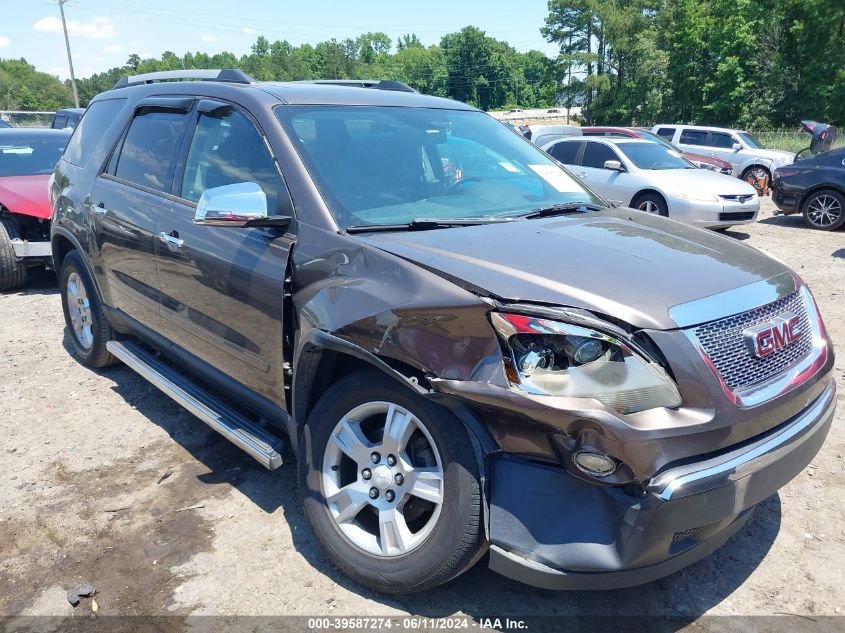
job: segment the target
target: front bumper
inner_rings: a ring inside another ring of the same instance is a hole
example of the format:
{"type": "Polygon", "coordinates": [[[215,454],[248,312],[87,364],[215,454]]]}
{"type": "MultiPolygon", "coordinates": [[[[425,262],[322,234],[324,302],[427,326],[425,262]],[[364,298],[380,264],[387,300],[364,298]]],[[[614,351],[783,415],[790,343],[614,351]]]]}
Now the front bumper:
{"type": "Polygon", "coordinates": [[[755,196],[747,202],[741,203],[733,201],[717,202],[709,202],[685,200],[679,202],[669,209],[670,217],[704,228],[717,228],[755,222],[760,208],[759,198],[755,196]]]}
{"type": "Polygon", "coordinates": [[[609,589],[641,584],[665,576],[713,552],[742,527],[756,504],[769,497],[803,470],[821,447],[833,418],[836,398],[834,381],[830,380],[820,395],[801,412],[772,431],[714,457],[668,468],[653,477],[642,496],[634,496],[620,489],[589,484],[558,468],[503,456],[492,461],[490,507],[490,568],[529,585],[552,589],[609,589]]]}

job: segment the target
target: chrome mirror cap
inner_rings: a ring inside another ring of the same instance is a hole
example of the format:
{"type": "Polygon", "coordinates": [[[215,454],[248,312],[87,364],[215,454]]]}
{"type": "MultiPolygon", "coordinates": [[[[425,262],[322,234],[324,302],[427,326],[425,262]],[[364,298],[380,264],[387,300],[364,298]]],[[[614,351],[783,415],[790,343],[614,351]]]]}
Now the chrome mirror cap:
{"type": "Polygon", "coordinates": [[[194,219],[194,223],[204,225],[242,227],[251,221],[267,219],[268,215],[267,201],[266,195],[259,185],[253,182],[242,182],[208,189],[203,192],[197,205],[194,219]]]}

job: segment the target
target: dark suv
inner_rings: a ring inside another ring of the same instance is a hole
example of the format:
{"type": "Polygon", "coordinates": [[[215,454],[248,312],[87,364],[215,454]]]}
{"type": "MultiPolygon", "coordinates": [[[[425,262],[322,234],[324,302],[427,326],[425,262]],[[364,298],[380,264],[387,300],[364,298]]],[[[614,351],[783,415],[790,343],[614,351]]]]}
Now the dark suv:
{"type": "Polygon", "coordinates": [[[549,588],[611,588],[646,582],[672,572],[713,551],[743,526],[754,507],[808,465],[826,437],[834,412],[833,352],[811,293],[794,271],[729,238],[639,211],[611,208],[542,151],[489,116],[461,103],[422,95],[396,82],[257,83],[236,70],[163,73],[126,78],[92,101],[57,167],[51,193],[54,209],[52,246],[71,343],[82,364],[100,368],[121,360],[271,470],[289,454],[297,458],[302,501],[314,534],[332,560],[353,578],[379,591],[412,593],[460,575],[487,552],[492,569],[527,583],[549,588]]]}

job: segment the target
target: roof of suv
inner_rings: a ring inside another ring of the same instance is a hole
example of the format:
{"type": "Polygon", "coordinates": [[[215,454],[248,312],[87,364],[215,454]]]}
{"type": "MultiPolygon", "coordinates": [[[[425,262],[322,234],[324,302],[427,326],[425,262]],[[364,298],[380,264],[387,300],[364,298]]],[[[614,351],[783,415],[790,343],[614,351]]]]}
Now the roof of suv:
{"type": "Polygon", "coordinates": [[[727,128],[715,126],[689,125],[683,124],[659,124],[654,126],[654,128],[661,127],[683,128],[687,129],[719,132],[734,133],[746,133],[745,130],[733,128],[727,128]]]}
{"type": "Polygon", "coordinates": [[[181,78],[178,71],[169,71],[122,78],[110,91],[97,96],[96,100],[121,96],[180,95],[203,95],[227,97],[246,91],[251,91],[253,100],[270,101],[298,105],[347,105],[433,108],[459,110],[477,110],[470,106],[454,100],[420,94],[412,89],[397,82],[360,80],[338,81],[325,80],[321,81],[263,82],[256,81],[247,75],[236,70],[210,71],[187,70],[181,78]],[[220,79],[214,78],[220,73],[220,79]]]}

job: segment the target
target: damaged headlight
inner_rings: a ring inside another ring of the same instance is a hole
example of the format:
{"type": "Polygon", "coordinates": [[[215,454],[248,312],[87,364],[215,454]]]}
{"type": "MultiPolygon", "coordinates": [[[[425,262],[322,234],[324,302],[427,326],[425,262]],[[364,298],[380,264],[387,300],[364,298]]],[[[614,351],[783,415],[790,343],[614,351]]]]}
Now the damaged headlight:
{"type": "Polygon", "coordinates": [[[514,386],[530,393],[566,397],[594,398],[621,413],[627,414],[658,407],[678,407],[681,403],[681,397],[674,383],[661,366],[625,342],[609,334],[578,325],[538,317],[497,312],[490,315],[493,326],[507,346],[511,358],[506,358],[508,378],[514,386]]]}

